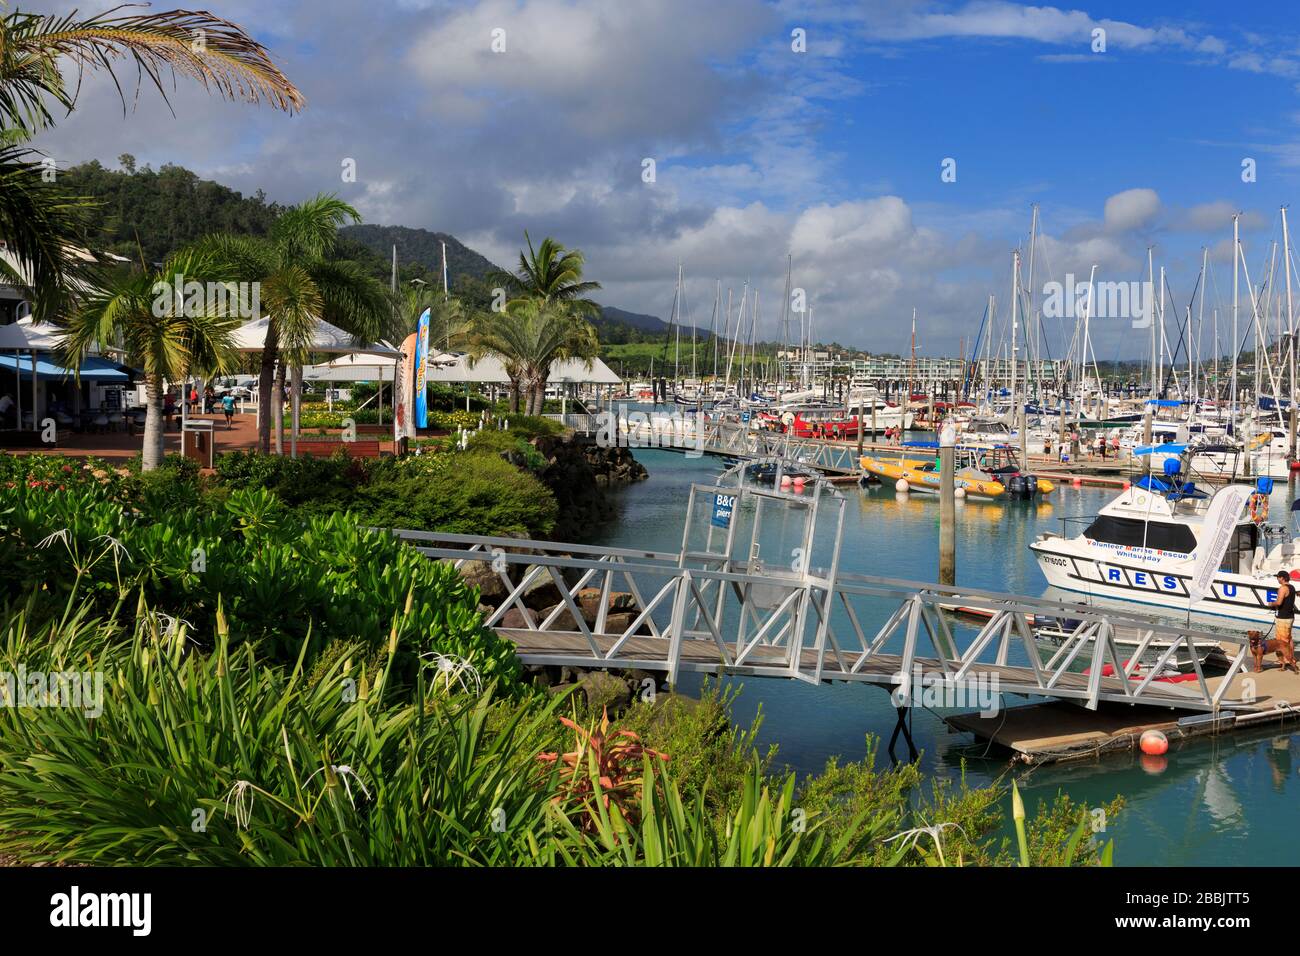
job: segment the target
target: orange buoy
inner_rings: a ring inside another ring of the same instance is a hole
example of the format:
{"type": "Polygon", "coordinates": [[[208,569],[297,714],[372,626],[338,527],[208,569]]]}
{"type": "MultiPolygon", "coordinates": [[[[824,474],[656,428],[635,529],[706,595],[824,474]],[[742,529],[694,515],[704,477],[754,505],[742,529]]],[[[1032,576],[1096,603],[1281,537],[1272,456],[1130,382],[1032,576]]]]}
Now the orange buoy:
{"type": "Polygon", "coordinates": [[[1072,480],[1072,487],[1077,488],[1081,488],[1083,483],[1081,478],[1076,476],[1072,480]]]}
{"type": "Polygon", "coordinates": [[[1140,742],[1140,747],[1144,755],[1161,756],[1167,753],[1169,745],[1168,739],[1163,732],[1156,730],[1148,730],[1141,735],[1140,742]]]}
{"type": "Polygon", "coordinates": [[[1125,480],[1122,484],[1122,490],[1129,490],[1131,487],[1131,482],[1125,480]]]}
{"type": "Polygon", "coordinates": [[[787,475],[783,475],[780,484],[781,488],[789,488],[792,483],[791,477],[787,475]]]}
{"type": "Polygon", "coordinates": [[[1162,773],[1167,769],[1168,761],[1166,757],[1162,755],[1157,755],[1143,754],[1140,759],[1142,769],[1149,775],[1158,775],[1162,773]]]}

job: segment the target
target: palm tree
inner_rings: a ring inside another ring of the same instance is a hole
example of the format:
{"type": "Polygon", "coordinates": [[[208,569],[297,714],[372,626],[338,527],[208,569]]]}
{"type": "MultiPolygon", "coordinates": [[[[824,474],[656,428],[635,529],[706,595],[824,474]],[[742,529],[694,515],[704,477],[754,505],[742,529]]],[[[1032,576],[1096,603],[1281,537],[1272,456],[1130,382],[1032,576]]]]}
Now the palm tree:
{"type": "Polygon", "coordinates": [[[464,304],[457,297],[448,297],[420,282],[409,285],[399,297],[399,310],[397,334],[405,335],[416,329],[419,317],[427,308],[430,312],[429,340],[431,348],[437,348],[445,351],[462,346],[466,343],[473,327],[473,322],[467,314],[464,304]]]}
{"type": "Polygon", "coordinates": [[[599,314],[599,305],[584,296],[602,287],[598,282],[582,280],[585,259],[580,250],[566,248],[551,237],[545,238],[535,250],[526,231],[527,251],[521,250],[518,271],[513,274],[496,270],[488,275],[488,281],[501,284],[510,299],[531,298],[550,303],[568,303],[576,315],[593,317],[599,314]]]}
{"type": "Polygon", "coordinates": [[[281,440],[285,361],[276,362],[282,357],[296,366],[304,359],[320,319],[354,334],[358,340],[372,340],[394,331],[394,312],[391,299],[381,283],[364,272],[355,262],[329,259],[341,224],[361,221],[356,209],[332,195],[320,195],[280,214],[266,237],[215,234],[199,242],[195,250],[223,265],[228,280],[258,284],[260,304],[269,324],[261,359],[259,389],[263,398],[273,397],[270,416],[263,411],[259,425],[259,442],[262,452],[270,452],[273,420],[278,451],[281,440]]]}
{"type": "MultiPolygon", "coordinates": [[[[582,278],[585,259],[581,251],[567,248],[549,236],[535,249],[526,230],[525,235],[527,250],[520,250],[518,271],[512,274],[498,270],[489,273],[486,280],[499,284],[510,298],[505,307],[505,315],[518,314],[526,301],[561,307],[557,314],[563,314],[572,326],[569,335],[571,342],[584,343],[572,357],[593,358],[597,348],[595,330],[583,319],[599,315],[600,305],[584,296],[601,287],[599,283],[582,278]]],[[[526,406],[531,410],[535,405],[539,414],[544,400],[545,374],[539,382],[524,382],[516,373],[523,374],[513,363],[502,358],[511,383],[511,409],[518,412],[521,394],[526,397],[526,406]]],[[[495,338],[503,334],[505,322],[488,318],[484,326],[495,338]]]]}
{"type": "Polygon", "coordinates": [[[520,412],[520,396],[525,396],[524,414],[542,414],[545,386],[554,362],[567,359],[582,359],[589,369],[598,349],[598,342],[592,325],[573,314],[568,304],[542,301],[534,298],[513,299],[504,312],[492,312],[483,316],[470,350],[471,358],[476,361],[486,355],[493,355],[501,360],[512,382],[512,411],[520,412]]]}
{"type": "Polygon", "coordinates": [[[106,279],[103,284],[84,293],[77,309],[62,322],[66,330],[60,351],[65,364],[76,369],[91,351],[121,350],[129,361],[143,369],[146,392],[146,416],[141,469],[151,471],[162,462],[164,446],[163,396],[167,381],[185,381],[191,373],[208,374],[229,370],[235,357],[231,349],[231,334],[238,321],[233,309],[220,300],[230,301],[232,296],[216,297],[214,302],[183,300],[172,293],[172,282],[176,274],[206,284],[220,282],[213,261],[185,251],[170,258],[158,272],[130,271],[106,279]]]}
{"type": "Polygon", "coordinates": [[[227,99],[268,103],[289,113],[304,106],[303,96],[272,62],[264,48],[233,23],[205,12],[176,11],[123,15],[120,6],[96,16],[34,14],[16,10],[0,16],[0,232],[15,263],[0,261],[0,277],[24,290],[39,318],[50,318],[66,305],[68,290],[88,280],[87,260],[76,251],[85,236],[80,215],[88,201],[63,196],[42,174],[47,171],[22,144],[56,122],[52,108],[72,112],[86,70],[107,72],[117,85],[125,111],[127,98],[114,69],[124,63],[137,68],[137,90],[147,79],[167,101],[166,82],[179,73],[193,79],[227,99]],[[67,60],[76,67],[74,83],[68,83],[61,68],[67,60]]]}

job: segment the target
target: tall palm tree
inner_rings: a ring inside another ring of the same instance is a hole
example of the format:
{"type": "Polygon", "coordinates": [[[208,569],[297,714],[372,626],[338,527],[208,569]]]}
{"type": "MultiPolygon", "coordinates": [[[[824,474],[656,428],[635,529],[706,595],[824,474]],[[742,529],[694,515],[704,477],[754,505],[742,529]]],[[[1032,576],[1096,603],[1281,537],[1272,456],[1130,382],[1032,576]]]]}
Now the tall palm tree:
{"type": "Polygon", "coordinates": [[[146,393],[146,416],[141,469],[151,471],[161,463],[164,447],[163,397],[167,381],[185,381],[190,374],[211,374],[228,370],[236,357],[231,349],[231,333],[238,323],[235,308],[227,304],[238,296],[213,297],[215,301],[182,300],[171,292],[176,274],[206,284],[220,282],[215,262],[190,252],[182,252],[170,258],[158,272],[135,270],[119,274],[82,294],[77,310],[62,320],[66,332],[59,352],[68,366],[76,369],[91,351],[120,350],[143,370],[146,393]]]}
{"type": "Polygon", "coordinates": [[[147,81],[167,100],[166,82],[181,73],[228,99],[268,103],[289,113],[304,106],[303,96],[273,63],[264,48],[233,23],[205,12],[175,11],[122,15],[120,6],[94,16],[38,14],[15,10],[0,16],[0,235],[15,263],[0,261],[0,277],[24,290],[39,318],[50,318],[66,305],[68,289],[88,280],[87,263],[76,249],[83,244],[84,229],[77,208],[87,201],[64,197],[42,174],[46,171],[21,144],[56,121],[53,110],[73,111],[86,70],[108,72],[121,94],[125,111],[127,98],[115,70],[124,63],[137,69],[137,87],[147,81]],[[60,67],[69,62],[76,67],[75,82],[69,83],[60,67]]]}
{"type": "MultiPolygon", "coordinates": [[[[510,297],[505,308],[505,315],[518,314],[527,307],[521,303],[531,301],[543,306],[555,306],[554,314],[564,316],[570,322],[569,340],[583,344],[572,357],[593,358],[597,349],[595,330],[583,319],[598,316],[601,307],[585,295],[601,287],[598,282],[582,279],[585,258],[580,250],[566,248],[554,238],[546,237],[535,249],[526,230],[525,237],[527,248],[520,251],[518,269],[514,274],[497,270],[489,273],[486,280],[499,284],[510,297]]],[[[523,371],[515,364],[502,358],[511,384],[511,408],[518,413],[521,394],[527,407],[540,413],[544,396],[546,375],[538,382],[526,382],[522,379],[523,371]]],[[[489,317],[482,326],[494,337],[502,335],[507,320],[497,321],[489,317]]]]}
{"type": "Polygon", "coordinates": [[[527,251],[521,249],[517,273],[495,271],[489,274],[488,281],[501,284],[510,299],[531,298],[550,303],[568,303],[575,315],[594,317],[599,314],[599,305],[585,296],[589,293],[601,288],[600,283],[582,279],[585,258],[580,250],[568,249],[554,239],[547,236],[535,250],[527,232],[525,232],[527,251]]]}
{"type": "Polygon", "coordinates": [[[334,196],[320,195],[280,214],[266,237],[218,234],[201,240],[194,249],[224,266],[228,280],[259,284],[261,309],[269,321],[260,370],[260,396],[273,398],[269,416],[264,408],[259,425],[259,442],[262,452],[270,452],[273,423],[279,450],[283,411],[282,396],[286,361],[298,365],[307,354],[319,320],[324,320],[354,335],[359,340],[372,340],[394,331],[394,312],[391,299],[382,284],[350,261],[329,259],[341,224],[361,221],[356,209],[334,196]]]}
{"type": "Polygon", "coordinates": [[[554,362],[567,359],[582,359],[589,369],[598,349],[598,340],[591,325],[573,314],[569,304],[542,301],[534,298],[514,299],[504,312],[490,312],[482,317],[470,350],[471,357],[476,361],[486,355],[493,355],[501,360],[512,382],[512,411],[520,412],[520,396],[525,399],[524,414],[535,415],[542,413],[546,383],[554,362]]]}

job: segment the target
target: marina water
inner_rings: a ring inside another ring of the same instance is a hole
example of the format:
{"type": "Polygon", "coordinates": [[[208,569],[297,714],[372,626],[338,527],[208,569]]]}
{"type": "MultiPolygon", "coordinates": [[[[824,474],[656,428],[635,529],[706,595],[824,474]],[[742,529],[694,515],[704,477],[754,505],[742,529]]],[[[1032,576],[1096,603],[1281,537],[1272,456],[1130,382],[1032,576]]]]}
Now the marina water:
{"type": "MultiPolygon", "coordinates": [[[[1161,773],[1145,771],[1136,751],[1014,771],[1030,810],[1064,790],[1074,801],[1096,806],[1123,795],[1127,806],[1108,826],[1117,865],[1277,865],[1294,863],[1293,847],[1276,837],[1276,821],[1300,799],[1300,760],[1295,757],[1300,720],[1267,731],[1202,738],[1176,745],[1161,773]]],[[[865,755],[865,734],[881,737],[880,761],[889,762],[884,752],[897,717],[885,689],[857,684],[808,685],[800,681],[752,678],[725,679],[744,686],[735,707],[735,719],[746,724],[763,711],[759,745],[778,744],[777,761],[803,774],[820,770],[831,755],[854,761],[865,755]]],[[[1092,515],[1118,492],[1109,490],[1065,486],[1040,501],[960,501],[957,532],[957,584],[1027,595],[1043,595],[1047,585],[1026,545],[1042,530],[1061,531],[1063,519],[1092,515]]],[[[848,504],[840,561],[843,571],[924,581],[936,581],[939,503],[933,495],[897,496],[892,488],[844,486],[848,504]]],[[[649,480],[615,492],[620,517],[600,530],[593,544],[677,552],[691,483],[710,484],[722,468],[717,458],[690,458],[667,450],[639,449],[634,453],[650,472],[649,480]]],[[[933,712],[914,709],[911,729],[926,773],[956,780],[965,761],[967,780],[978,787],[1008,773],[1008,754],[963,734],[952,734],[933,712]]],[[[1286,515],[1288,489],[1283,483],[1271,502],[1276,514],[1286,515]]],[[[681,689],[693,694],[701,683],[700,675],[684,674],[681,689]]],[[[895,752],[906,760],[906,746],[901,737],[895,752]]],[[[1023,698],[1007,698],[1007,705],[1024,704],[1023,698]]],[[[863,620],[864,629],[883,623],[863,620]]]]}

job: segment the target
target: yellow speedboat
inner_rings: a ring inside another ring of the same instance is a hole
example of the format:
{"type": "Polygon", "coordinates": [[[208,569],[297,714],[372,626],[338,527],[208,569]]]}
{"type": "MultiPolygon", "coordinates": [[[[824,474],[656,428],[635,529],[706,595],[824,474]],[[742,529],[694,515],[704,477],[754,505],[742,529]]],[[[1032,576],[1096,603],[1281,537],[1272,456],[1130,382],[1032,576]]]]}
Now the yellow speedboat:
{"type": "MultiPolygon", "coordinates": [[[[987,497],[1007,496],[1021,498],[1050,494],[1057,487],[1049,480],[1026,474],[1021,468],[1013,450],[1008,445],[959,445],[955,449],[957,487],[963,488],[966,494],[987,497]]],[[[864,471],[895,482],[901,478],[920,490],[939,490],[938,460],[933,457],[919,458],[879,459],[864,456],[860,463],[864,471]]],[[[938,449],[938,442],[906,442],[903,448],[938,449]]]]}
{"type": "MultiPolygon", "coordinates": [[[[906,480],[912,489],[938,492],[940,488],[940,474],[933,460],[922,461],[899,459],[880,459],[864,455],[860,460],[860,466],[866,472],[893,483],[901,479],[906,480]]],[[[967,495],[993,498],[1001,496],[1007,490],[999,481],[980,476],[969,469],[962,469],[955,473],[955,487],[962,488],[967,495]]]]}

